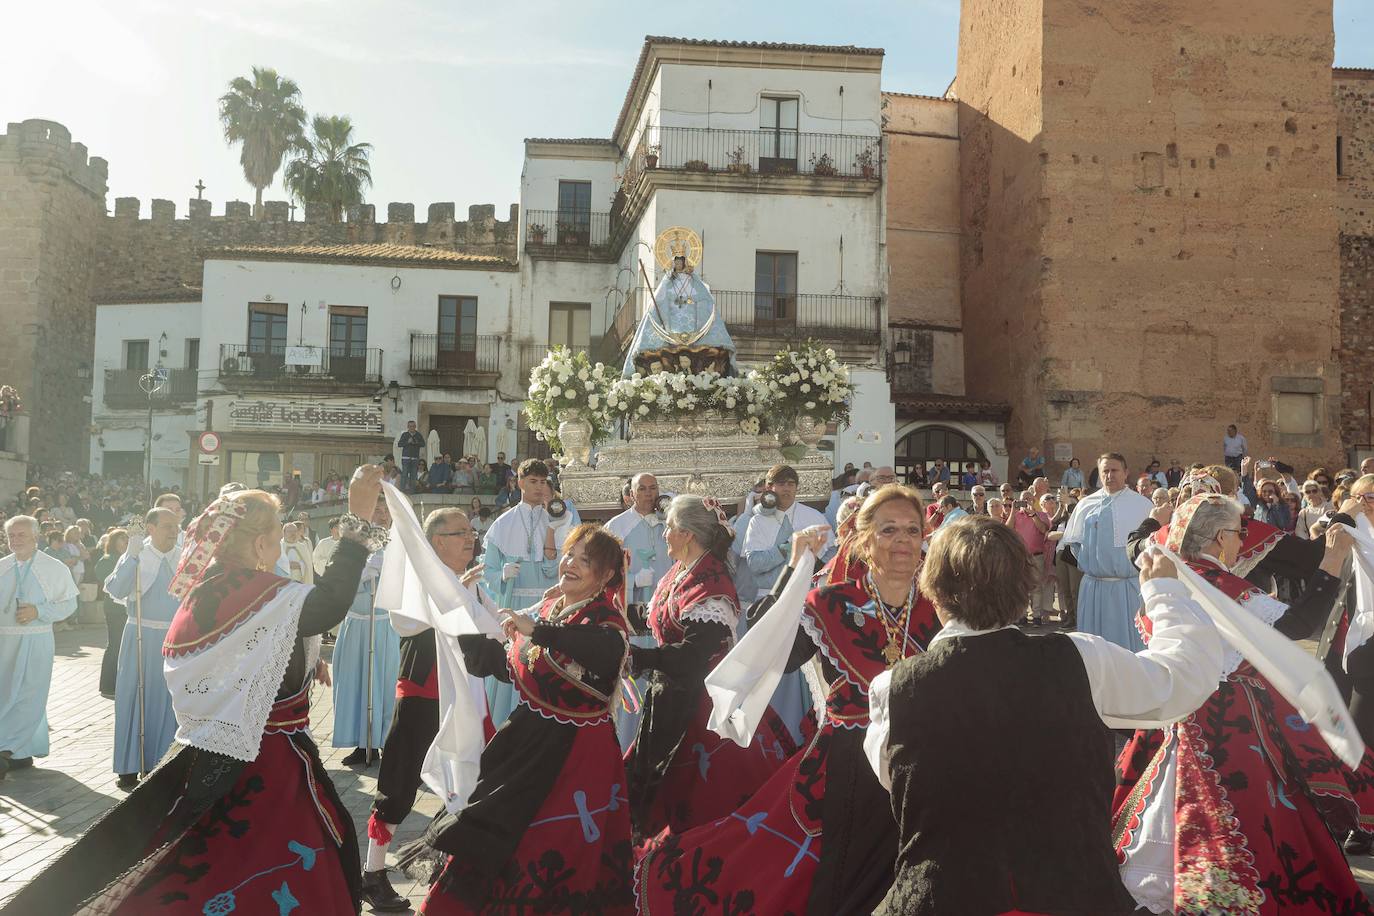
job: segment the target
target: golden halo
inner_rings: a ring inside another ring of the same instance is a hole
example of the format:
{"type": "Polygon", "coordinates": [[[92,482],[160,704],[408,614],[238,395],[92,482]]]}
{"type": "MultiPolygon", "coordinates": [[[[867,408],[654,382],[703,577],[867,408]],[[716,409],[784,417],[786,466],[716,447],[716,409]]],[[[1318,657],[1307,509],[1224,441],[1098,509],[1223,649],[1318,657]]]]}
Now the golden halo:
{"type": "Polygon", "coordinates": [[[661,270],[670,270],[675,256],[685,256],[689,266],[695,268],[700,262],[703,246],[699,235],[691,229],[684,227],[670,227],[658,235],[654,248],[655,258],[661,270]]]}

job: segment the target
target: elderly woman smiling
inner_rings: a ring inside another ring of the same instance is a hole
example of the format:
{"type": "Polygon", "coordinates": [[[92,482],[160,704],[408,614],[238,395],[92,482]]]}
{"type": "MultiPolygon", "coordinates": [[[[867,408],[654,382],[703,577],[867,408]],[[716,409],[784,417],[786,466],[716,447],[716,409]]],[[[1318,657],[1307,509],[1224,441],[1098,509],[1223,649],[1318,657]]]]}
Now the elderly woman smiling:
{"type": "Polygon", "coordinates": [[[1175,579],[1172,563],[1151,553],[1144,558],[1140,576],[1146,612],[1152,619],[1159,647],[1134,653],[1087,633],[1028,636],[1016,627],[1038,573],[1020,537],[1005,525],[975,515],[952,524],[933,540],[920,574],[920,590],[933,601],[943,626],[925,653],[903,661],[871,685],[872,718],[864,748],[881,783],[889,788],[899,833],[895,879],[879,914],[1130,913],[1136,905],[1122,883],[1111,844],[1112,738],[1109,727],[1164,724],[1194,710],[1215,688],[1221,664],[1221,643],[1215,629],[1175,579]],[[1021,766],[1019,761],[1055,759],[1055,767],[1021,766]]]}

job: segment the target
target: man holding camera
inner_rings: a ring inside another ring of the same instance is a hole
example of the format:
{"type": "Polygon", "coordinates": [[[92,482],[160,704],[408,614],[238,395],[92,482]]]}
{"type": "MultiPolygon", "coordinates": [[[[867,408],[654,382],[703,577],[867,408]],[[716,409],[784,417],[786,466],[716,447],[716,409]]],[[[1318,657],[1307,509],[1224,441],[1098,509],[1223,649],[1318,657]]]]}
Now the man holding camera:
{"type": "Polygon", "coordinates": [[[770,469],[765,479],[765,491],[754,508],[747,526],[742,554],[758,587],[755,595],[740,595],[741,604],[750,602],[768,593],[781,570],[786,567],[791,548],[791,536],[796,531],[818,526],[826,526],[828,534],[821,561],[827,560],[833,544],[833,535],[825,518],[820,512],[796,501],[800,478],[795,469],[787,465],[777,465],[770,469]]]}

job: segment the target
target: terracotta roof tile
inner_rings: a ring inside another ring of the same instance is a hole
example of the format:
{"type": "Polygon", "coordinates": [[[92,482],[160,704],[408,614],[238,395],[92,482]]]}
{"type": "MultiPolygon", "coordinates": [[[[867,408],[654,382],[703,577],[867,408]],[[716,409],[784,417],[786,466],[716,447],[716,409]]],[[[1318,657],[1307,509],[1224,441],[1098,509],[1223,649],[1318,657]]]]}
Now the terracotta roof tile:
{"type": "Polygon", "coordinates": [[[502,270],[515,270],[516,265],[499,256],[470,254],[445,248],[390,244],[340,244],[328,245],[263,246],[259,245],[234,246],[215,249],[207,256],[222,259],[300,261],[327,263],[366,263],[502,270]]]}
{"type": "Polygon", "coordinates": [[[712,47],[763,50],[846,54],[872,56],[885,56],[884,48],[867,48],[850,45],[830,45],[697,39],[649,35],[645,40],[612,133],[612,138],[617,141],[632,103],[635,88],[642,76],[651,46],[674,44],[701,47],[712,47]]]}
{"type": "Polygon", "coordinates": [[[882,93],[885,96],[893,96],[907,98],[914,98],[953,103],[958,101],[952,98],[915,93],[911,93],[883,90],[882,93]]]}

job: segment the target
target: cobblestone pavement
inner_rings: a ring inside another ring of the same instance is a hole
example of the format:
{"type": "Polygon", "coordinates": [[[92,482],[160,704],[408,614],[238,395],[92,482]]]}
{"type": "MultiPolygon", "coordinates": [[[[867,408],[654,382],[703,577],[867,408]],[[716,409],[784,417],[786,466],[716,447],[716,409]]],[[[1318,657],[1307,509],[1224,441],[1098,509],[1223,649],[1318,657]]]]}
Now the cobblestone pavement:
{"type": "MultiPolygon", "coordinates": [[[[91,822],[123,797],[111,767],[114,702],[100,698],[97,687],[100,663],[105,641],[105,627],[86,627],[57,634],[57,654],[48,709],[52,755],[37,760],[34,768],[16,773],[0,784],[0,903],[8,899],[49,859],[87,829],[91,822]]],[[[313,730],[331,776],[351,814],[359,837],[364,837],[375,784],[376,767],[366,771],[339,765],[348,750],[329,747],[333,708],[329,688],[315,688],[312,705],[313,730]]],[[[417,837],[439,806],[436,797],[424,790],[412,813],[398,830],[393,849],[417,837]]],[[[427,890],[393,869],[391,878],[396,888],[418,908],[427,890]]],[[[1374,894],[1374,858],[1358,857],[1351,861],[1366,893],[1374,894]]]]}
{"type": "MultiPolygon", "coordinates": [[[[0,903],[8,899],[54,855],[86,830],[90,823],[124,797],[112,768],[114,702],[100,697],[98,690],[99,669],[106,638],[104,625],[56,633],[57,653],[48,710],[51,733],[51,755],[36,759],[34,768],[14,773],[0,784],[0,903]]],[[[331,777],[353,818],[358,837],[365,837],[378,766],[367,770],[344,767],[339,763],[349,750],[329,747],[333,716],[331,690],[317,685],[312,697],[312,729],[331,777]]],[[[422,792],[415,809],[398,830],[394,849],[419,836],[440,803],[427,790],[422,792]]],[[[394,885],[417,909],[428,890],[393,869],[390,876],[394,885]]]]}

